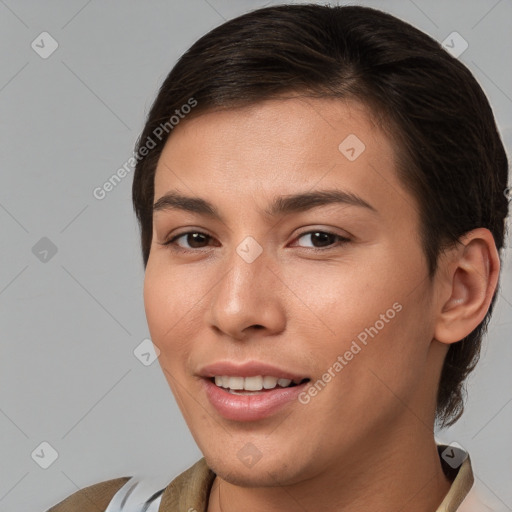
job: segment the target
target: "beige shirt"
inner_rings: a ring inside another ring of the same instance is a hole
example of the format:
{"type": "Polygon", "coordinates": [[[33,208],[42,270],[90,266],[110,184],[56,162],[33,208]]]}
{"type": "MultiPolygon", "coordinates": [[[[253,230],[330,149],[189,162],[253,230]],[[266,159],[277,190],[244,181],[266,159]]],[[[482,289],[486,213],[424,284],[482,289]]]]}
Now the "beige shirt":
{"type": "MultiPolygon", "coordinates": [[[[206,512],[211,488],[216,475],[207,465],[205,459],[201,459],[169,483],[162,494],[158,512],[185,512],[189,511],[206,512]]],[[[442,465],[446,475],[452,482],[451,488],[438,508],[435,512],[479,512],[490,510],[479,502],[478,498],[471,491],[474,481],[470,458],[467,454],[462,462],[454,468],[449,456],[453,454],[448,445],[438,445],[438,451],[442,465]]],[[[96,512],[105,510],[112,498],[117,492],[131,477],[124,477],[99,483],[83,489],[73,494],[63,501],[46,512],[96,512]]]]}

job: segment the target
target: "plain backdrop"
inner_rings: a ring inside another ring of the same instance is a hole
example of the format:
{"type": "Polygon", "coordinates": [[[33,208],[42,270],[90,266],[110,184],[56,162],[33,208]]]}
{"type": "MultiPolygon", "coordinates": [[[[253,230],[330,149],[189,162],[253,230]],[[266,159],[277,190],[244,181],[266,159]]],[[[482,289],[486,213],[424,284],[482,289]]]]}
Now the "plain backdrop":
{"type": "MultiPolygon", "coordinates": [[[[0,512],[42,511],[81,488],[103,480],[140,473],[167,473],[171,480],[201,457],[156,361],[149,365],[141,363],[144,340],[149,337],[142,300],[143,271],[137,227],[131,205],[131,172],[102,201],[92,194],[129,159],[155,92],[180,55],[201,35],[228,19],[258,7],[280,3],[255,0],[87,1],[0,0],[0,262],[0,512]]],[[[499,299],[477,369],[469,380],[465,415],[454,427],[435,433],[439,442],[457,442],[470,452],[475,476],[496,503],[495,510],[512,510],[512,344],[512,248],[505,254],[499,299]]],[[[456,44],[468,46],[458,58],[471,69],[490,100],[510,159],[512,143],[512,31],[512,2],[508,0],[453,1],[397,0],[360,3],[385,10],[409,22],[441,42],[455,31],[462,37],[456,44]]]]}

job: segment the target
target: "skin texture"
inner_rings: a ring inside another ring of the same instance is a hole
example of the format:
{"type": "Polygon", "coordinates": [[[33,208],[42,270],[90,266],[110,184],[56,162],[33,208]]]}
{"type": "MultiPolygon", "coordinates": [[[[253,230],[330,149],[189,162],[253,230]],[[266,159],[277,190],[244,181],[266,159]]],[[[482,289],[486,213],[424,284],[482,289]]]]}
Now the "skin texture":
{"type": "Polygon", "coordinates": [[[160,365],[195,440],[216,475],[208,506],[208,512],[252,511],[355,510],[399,511],[414,508],[415,512],[435,511],[451,486],[443,474],[433,436],[436,393],[442,364],[450,343],[456,342],[472,331],[485,316],[497,282],[500,263],[491,233],[485,229],[473,230],[459,245],[443,255],[434,281],[428,280],[426,260],[419,241],[419,220],[415,200],[396,178],[393,142],[371,120],[365,107],[357,102],[296,97],[266,101],[243,109],[210,112],[182,122],[172,132],[159,161],[155,178],[155,202],[169,190],[209,200],[221,212],[223,223],[195,213],[171,209],[154,212],[153,240],[145,277],[144,295],[147,319],[153,343],[160,349],[160,365]],[[207,400],[198,373],[203,366],[220,360],[269,362],[311,378],[314,383],[346,352],[359,333],[372,326],[397,302],[402,308],[307,405],[295,401],[266,419],[252,422],[239,422],[222,418],[207,400]],[[266,217],[262,212],[276,196],[336,188],[357,194],[378,211],[347,204],[326,205],[281,217],[266,217]],[[256,260],[249,264],[237,254],[236,247],[249,235],[264,249],[256,260]],[[365,143],[365,150],[352,162],[337,147],[351,133],[365,143]],[[249,469],[236,454],[249,442],[258,448],[262,458],[249,469]],[[210,236],[198,241],[184,235],[169,247],[162,243],[187,231],[204,233],[210,236]],[[316,238],[307,232],[328,231],[350,240],[341,244],[336,237],[316,238]],[[194,252],[179,252],[180,247],[194,252]]]}

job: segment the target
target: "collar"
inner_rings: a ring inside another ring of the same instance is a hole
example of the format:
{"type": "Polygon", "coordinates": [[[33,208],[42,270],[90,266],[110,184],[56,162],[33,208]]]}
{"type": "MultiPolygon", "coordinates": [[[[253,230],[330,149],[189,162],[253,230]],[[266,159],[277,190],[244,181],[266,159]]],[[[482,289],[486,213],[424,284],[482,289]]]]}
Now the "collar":
{"type": "Polygon", "coordinates": [[[450,445],[438,444],[437,448],[441,463],[445,474],[452,484],[448,492],[436,511],[437,512],[462,512],[460,506],[467,496],[474,484],[474,478],[469,454],[459,448],[450,445]]]}

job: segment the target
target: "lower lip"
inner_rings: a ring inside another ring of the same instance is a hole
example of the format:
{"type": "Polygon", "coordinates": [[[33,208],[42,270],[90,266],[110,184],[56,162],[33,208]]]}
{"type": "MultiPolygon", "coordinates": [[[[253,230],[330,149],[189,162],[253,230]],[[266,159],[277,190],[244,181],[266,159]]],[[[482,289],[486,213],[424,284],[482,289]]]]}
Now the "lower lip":
{"type": "Polygon", "coordinates": [[[308,382],[288,388],[278,388],[256,394],[246,395],[238,395],[232,394],[212,382],[207,378],[202,379],[206,394],[210,402],[220,415],[229,420],[242,421],[256,421],[267,417],[277,412],[287,404],[297,400],[298,395],[303,391],[308,382]]]}

